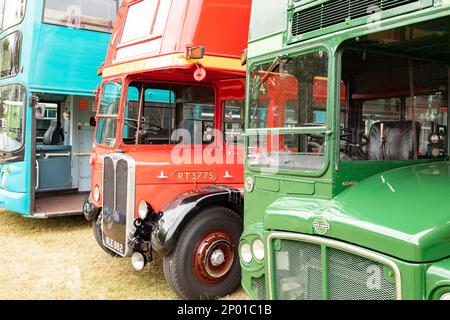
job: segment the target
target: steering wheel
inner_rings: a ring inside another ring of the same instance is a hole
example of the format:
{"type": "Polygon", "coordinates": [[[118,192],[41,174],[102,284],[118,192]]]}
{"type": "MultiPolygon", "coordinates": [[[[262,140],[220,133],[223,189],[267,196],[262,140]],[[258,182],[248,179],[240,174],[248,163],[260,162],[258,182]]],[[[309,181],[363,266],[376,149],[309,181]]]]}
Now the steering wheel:
{"type": "Polygon", "coordinates": [[[352,143],[351,142],[348,138],[353,136],[353,131],[350,129],[346,128],[342,128],[342,133],[341,131],[340,139],[348,143],[352,143]]]}
{"type": "Polygon", "coordinates": [[[360,143],[356,144],[354,140],[354,130],[347,128],[342,128],[342,132],[340,138],[343,141],[347,143],[344,147],[344,150],[340,150],[349,156],[356,155],[360,158],[365,159],[367,154],[365,148],[363,148],[369,144],[369,139],[363,132],[356,135],[361,139],[360,143]]]}

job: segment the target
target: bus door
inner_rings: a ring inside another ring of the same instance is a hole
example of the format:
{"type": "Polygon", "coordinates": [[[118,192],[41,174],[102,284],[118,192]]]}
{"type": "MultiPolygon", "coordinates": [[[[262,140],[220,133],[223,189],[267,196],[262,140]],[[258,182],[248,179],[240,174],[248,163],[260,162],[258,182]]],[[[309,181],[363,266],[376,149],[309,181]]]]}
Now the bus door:
{"type": "Polygon", "coordinates": [[[91,187],[91,178],[90,157],[94,138],[95,126],[95,111],[96,107],[93,97],[74,97],[73,110],[72,131],[73,129],[73,151],[74,161],[73,186],[80,192],[89,192],[91,187]]]}
{"type": "Polygon", "coordinates": [[[34,128],[35,158],[35,184],[31,194],[30,208],[35,217],[47,218],[65,215],[80,214],[86,194],[90,189],[90,183],[91,177],[89,159],[94,133],[92,118],[95,114],[93,110],[93,98],[73,96],[39,94],[39,100],[37,104],[34,128]]]}

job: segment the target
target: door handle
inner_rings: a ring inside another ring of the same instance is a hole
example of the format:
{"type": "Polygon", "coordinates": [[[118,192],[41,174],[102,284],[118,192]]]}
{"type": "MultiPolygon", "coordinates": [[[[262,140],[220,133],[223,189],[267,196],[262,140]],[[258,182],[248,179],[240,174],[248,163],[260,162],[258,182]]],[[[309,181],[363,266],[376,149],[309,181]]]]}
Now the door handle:
{"type": "Polygon", "coordinates": [[[36,183],[35,190],[38,190],[39,188],[39,163],[36,159],[36,183]]]}

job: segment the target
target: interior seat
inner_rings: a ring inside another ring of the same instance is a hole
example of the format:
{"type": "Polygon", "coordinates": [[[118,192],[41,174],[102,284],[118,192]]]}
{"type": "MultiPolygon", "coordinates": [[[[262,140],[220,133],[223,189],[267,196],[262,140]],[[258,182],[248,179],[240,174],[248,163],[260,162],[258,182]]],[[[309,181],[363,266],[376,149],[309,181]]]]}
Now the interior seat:
{"type": "MultiPolygon", "coordinates": [[[[386,121],[384,122],[378,122],[373,124],[370,130],[369,137],[369,141],[367,147],[368,160],[409,160],[414,158],[413,121],[386,121]],[[384,137],[382,140],[381,131],[383,125],[384,137]],[[384,152],[384,156],[383,158],[382,151],[384,148],[384,152]],[[383,142],[384,139],[384,147],[383,149],[382,146],[383,142]]],[[[418,152],[421,127],[420,123],[416,122],[416,132],[417,150],[418,152]]]]}
{"type": "Polygon", "coordinates": [[[61,140],[62,138],[63,140],[63,136],[61,128],[61,122],[60,122],[56,120],[52,120],[50,125],[43,137],[43,144],[46,145],[59,145],[61,140]]]}

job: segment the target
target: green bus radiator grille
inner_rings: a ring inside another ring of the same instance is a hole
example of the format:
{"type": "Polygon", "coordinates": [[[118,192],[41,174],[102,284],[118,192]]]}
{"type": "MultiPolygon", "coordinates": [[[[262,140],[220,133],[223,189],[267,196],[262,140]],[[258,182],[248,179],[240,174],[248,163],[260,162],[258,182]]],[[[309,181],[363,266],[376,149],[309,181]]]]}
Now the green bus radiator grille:
{"type": "Polygon", "coordinates": [[[355,254],[317,244],[299,241],[277,239],[278,243],[274,256],[274,266],[269,266],[274,269],[275,279],[275,298],[283,300],[317,300],[321,299],[342,300],[395,300],[397,296],[394,271],[390,267],[355,254]]]}
{"type": "Polygon", "coordinates": [[[294,37],[306,33],[318,30],[338,24],[347,22],[362,17],[368,17],[375,13],[380,13],[387,10],[414,3],[421,3],[417,0],[335,0],[316,6],[298,11],[293,14],[292,22],[291,35],[294,37]]]}

